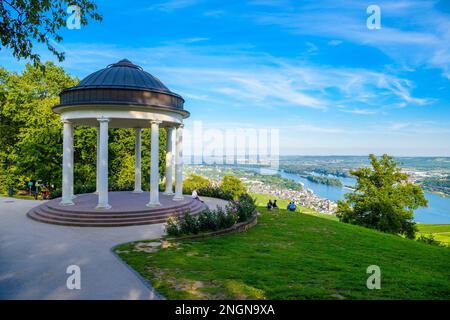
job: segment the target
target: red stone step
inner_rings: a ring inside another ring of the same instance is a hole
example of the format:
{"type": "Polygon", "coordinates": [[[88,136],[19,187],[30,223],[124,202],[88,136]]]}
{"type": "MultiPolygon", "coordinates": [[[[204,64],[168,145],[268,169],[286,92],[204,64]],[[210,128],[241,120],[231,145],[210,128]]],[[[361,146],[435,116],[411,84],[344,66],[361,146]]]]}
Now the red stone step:
{"type": "MultiPolygon", "coordinates": [[[[119,213],[121,212],[113,209],[112,210],[98,209],[93,209],[88,210],[84,209],[82,210],[78,210],[72,206],[61,206],[57,203],[49,202],[43,205],[49,208],[60,212],[75,213],[98,214],[100,215],[103,214],[119,213]]],[[[127,213],[135,213],[137,214],[142,213],[146,213],[150,210],[155,213],[159,212],[163,212],[169,209],[173,209],[176,210],[184,207],[189,204],[184,202],[174,206],[168,207],[155,207],[150,209],[147,207],[143,207],[142,209],[134,210],[127,210],[127,213]]]]}
{"type": "Polygon", "coordinates": [[[153,217],[163,217],[176,214],[177,215],[182,214],[187,211],[191,212],[195,212],[201,209],[206,209],[202,203],[196,203],[184,206],[175,210],[167,209],[163,211],[158,211],[156,212],[147,210],[147,212],[143,213],[131,213],[127,212],[121,213],[110,213],[102,212],[101,214],[97,213],[76,212],[76,211],[70,213],[50,208],[44,205],[39,207],[41,211],[49,215],[55,215],[67,217],[80,218],[89,218],[96,219],[115,218],[119,219],[126,218],[132,218],[147,217],[150,215],[153,217]]]}
{"type": "Polygon", "coordinates": [[[90,205],[94,206],[95,199],[90,195],[81,195],[75,202],[76,205],[68,207],[59,206],[59,199],[53,200],[31,209],[27,214],[31,219],[41,222],[58,225],[86,227],[114,227],[165,223],[169,217],[173,216],[177,217],[183,215],[187,210],[192,214],[197,214],[208,208],[205,204],[189,197],[178,203],[171,203],[171,198],[166,196],[163,206],[154,208],[144,207],[147,200],[144,196],[129,195],[132,200],[127,206],[128,197],[124,192],[117,196],[126,197],[125,201],[120,203],[123,208],[121,213],[116,206],[116,210],[101,210],[89,209],[90,205]],[[139,202],[134,202],[139,199],[139,202]]]}

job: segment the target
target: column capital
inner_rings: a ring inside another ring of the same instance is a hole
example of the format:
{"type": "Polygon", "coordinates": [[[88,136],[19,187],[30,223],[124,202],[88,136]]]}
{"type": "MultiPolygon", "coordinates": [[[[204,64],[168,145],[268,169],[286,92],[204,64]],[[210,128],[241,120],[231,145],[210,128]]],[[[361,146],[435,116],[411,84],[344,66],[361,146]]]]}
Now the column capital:
{"type": "Polygon", "coordinates": [[[152,124],[156,124],[159,125],[163,122],[160,120],[150,120],[151,125],[152,124]]]}
{"type": "Polygon", "coordinates": [[[178,125],[177,128],[183,129],[184,128],[184,124],[182,123],[178,125]]]}
{"type": "Polygon", "coordinates": [[[70,120],[66,119],[61,119],[61,121],[60,119],[61,123],[66,124],[72,124],[72,122],[70,120]]]}
{"type": "Polygon", "coordinates": [[[100,122],[108,122],[111,120],[109,118],[105,118],[101,117],[102,118],[97,118],[97,121],[100,122]]]}

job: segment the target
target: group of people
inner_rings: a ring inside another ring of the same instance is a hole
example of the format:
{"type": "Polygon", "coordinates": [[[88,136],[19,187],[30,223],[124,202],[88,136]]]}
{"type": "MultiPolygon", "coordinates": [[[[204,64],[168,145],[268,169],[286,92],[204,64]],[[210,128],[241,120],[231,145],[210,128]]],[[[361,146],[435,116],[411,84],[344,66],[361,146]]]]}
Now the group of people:
{"type": "MultiPolygon", "coordinates": [[[[268,210],[277,209],[279,208],[277,204],[277,200],[275,199],[272,203],[272,201],[270,198],[267,204],[267,208],[268,210]]],[[[292,212],[296,211],[296,206],[294,201],[292,199],[287,206],[287,210],[292,212]]],[[[199,198],[197,190],[194,189],[192,192],[192,198],[199,201],[204,202],[199,198]]]]}
{"type": "Polygon", "coordinates": [[[274,209],[278,209],[277,200],[275,200],[272,202],[269,198],[269,202],[267,204],[267,209],[270,210],[274,209]]]}
{"type": "MultiPolygon", "coordinates": [[[[278,209],[277,200],[275,200],[272,202],[273,201],[269,199],[268,203],[267,204],[267,209],[270,210],[274,209],[278,209]]],[[[287,210],[292,211],[292,212],[296,211],[296,206],[294,201],[290,201],[290,202],[287,206],[287,210]]]]}

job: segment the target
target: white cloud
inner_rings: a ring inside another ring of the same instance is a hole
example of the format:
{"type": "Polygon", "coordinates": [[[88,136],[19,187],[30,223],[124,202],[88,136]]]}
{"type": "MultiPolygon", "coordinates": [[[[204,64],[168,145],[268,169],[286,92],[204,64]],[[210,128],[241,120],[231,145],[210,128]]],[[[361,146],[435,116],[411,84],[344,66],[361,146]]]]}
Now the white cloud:
{"type": "MultiPolygon", "coordinates": [[[[161,46],[139,49],[105,45],[66,44],[62,49],[66,51],[67,58],[63,66],[82,77],[91,72],[126,57],[157,76],[172,89],[182,94],[186,94],[198,101],[205,101],[205,97],[211,98],[211,103],[228,104],[244,107],[250,105],[257,108],[302,107],[324,110],[337,110],[348,113],[369,115],[392,108],[405,107],[413,105],[422,105],[432,102],[431,98],[417,97],[413,94],[414,86],[410,80],[394,76],[388,69],[385,73],[356,68],[339,68],[328,66],[299,63],[294,60],[276,58],[267,54],[248,50],[248,46],[213,46],[204,44],[205,38],[192,38],[165,44],[161,46]],[[195,45],[198,41],[202,41],[202,45],[195,45]],[[337,108],[338,105],[347,106],[344,108],[337,108]]],[[[48,54],[44,58],[53,58],[48,54]]]]}
{"type": "Polygon", "coordinates": [[[169,1],[160,2],[151,6],[146,8],[146,10],[158,10],[162,11],[169,12],[176,10],[181,9],[195,5],[200,1],[198,0],[167,0],[169,1]]]}
{"type": "Polygon", "coordinates": [[[441,69],[443,76],[450,78],[450,15],[435,9],[436,1],[412,1],[414,0],[396,2],[379,0],[376,4],[381,7],[382,19],[382,28],[378,30],[368,30],[365,23],[367,3],[363,3],[356,1],[328,1],[300,4],[294,9],[255,13],[251,16],[256,23],[270,25],[278,25],[295,34],[319,36],[329,38],[328,45],[337,45],[336,38],[361,45],[375,47],[399,63],[408,66],[424,66],[441,69]]]}
{"type": "Polygon", "coordinates": [[[327,43],[332,46],[337,46],[343,43],[343,41],[342,40],[338,40],[334,39],[335,40],[331,40],[327,43]]]}

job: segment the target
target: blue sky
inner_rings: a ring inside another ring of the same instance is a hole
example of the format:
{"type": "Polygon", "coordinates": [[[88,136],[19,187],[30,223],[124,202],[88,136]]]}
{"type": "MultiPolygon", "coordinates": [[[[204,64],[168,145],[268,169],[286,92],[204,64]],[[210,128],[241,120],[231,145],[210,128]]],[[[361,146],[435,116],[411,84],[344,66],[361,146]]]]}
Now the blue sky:
{"type": "MultiPolygon", "coordinates": [[[[69,72],[81,78],[98,69],[123,58],[128,58],[159,78],[172,90],[182,95],[192,116],[185,124],[188,128],[194,120],[201,120],[205,128],[278,128],[280,132],[280,150],[282,154],[349,154],[388,153],[396,155],[450,155],[450,1],[399,0],[395,1],[311,1],[267,0],[231,1],[199,0],[137,1],[102,1],[97,2],[104,19],[100,24],[95,22],[78,30],[62,30],[64,41],[58,46],[66,52],[66,61],[60,64],[69,72]],[[381,7],[381,30],[369,30],[366,26],[367,8],[371,3],[381,7]]],[[[13,59],[7,50],[0,52],[0,64],[10,70],[21,70],[24,64],[13,59]]],[[[43,59],[56,60],[48,52],[40,50],[43,59]]]]}

